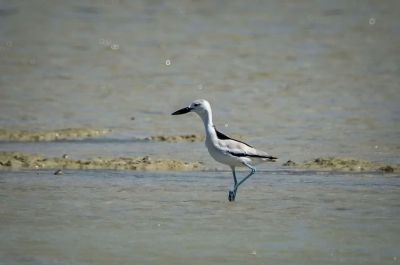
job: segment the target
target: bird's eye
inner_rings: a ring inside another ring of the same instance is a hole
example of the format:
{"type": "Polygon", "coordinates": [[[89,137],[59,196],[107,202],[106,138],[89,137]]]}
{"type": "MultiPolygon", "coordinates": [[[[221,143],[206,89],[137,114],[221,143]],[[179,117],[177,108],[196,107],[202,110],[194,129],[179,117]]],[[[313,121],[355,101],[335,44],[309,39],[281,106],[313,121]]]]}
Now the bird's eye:
{"type": "Polygon", "coordinates": [[[194,107],[198,107],[200,104],[199,103],[195,103],[194,106],[194,107]]]}

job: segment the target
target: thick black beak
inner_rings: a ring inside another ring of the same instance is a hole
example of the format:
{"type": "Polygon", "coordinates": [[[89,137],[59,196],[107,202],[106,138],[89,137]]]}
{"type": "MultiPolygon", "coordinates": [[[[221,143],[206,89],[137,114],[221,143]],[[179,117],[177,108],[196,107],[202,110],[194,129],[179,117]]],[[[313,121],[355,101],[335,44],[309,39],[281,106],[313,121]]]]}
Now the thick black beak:
{"type": "Polygon", "coordinates": [[[183,108],[172,113],[171,115],[179,115],[187,113],[191,111],[193,109],[189,107],[184,107],[186,108],[183,108]]]}

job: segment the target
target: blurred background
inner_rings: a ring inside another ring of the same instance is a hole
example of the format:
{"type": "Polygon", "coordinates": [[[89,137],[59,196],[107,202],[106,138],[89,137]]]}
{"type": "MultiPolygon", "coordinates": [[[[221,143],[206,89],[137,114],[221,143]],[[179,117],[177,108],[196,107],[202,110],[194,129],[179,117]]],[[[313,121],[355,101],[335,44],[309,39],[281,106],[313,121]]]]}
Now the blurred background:
{"type": "MultiPolygon", "coordinates": [[[[311,1],[242,1],[238,0],[214,1],[101,0],[71,1],[2,1],[0,5],[0,128],[49,129],[80,127],[101,127],[114,129],[114,137],[125,139],[155,135],[171,135],[203,132],[203,125],[194,114],[176,117],[169,114],[198,98],[208,99],[213,107],[214,121],[218,128],[228,134],[243,135],[245,140],[284,159],[300,159],[325,155],[354,156],[360,158],[399,163],[400,145],[400,2],[396,0],[376,1],[333,1],[329,0],[311,1]]],[[[168,154],[177,151],[170,144],[153,148],[168,154]]],[[[191,146],[180,150],[183,157],[191,152],[191,146]]],[[[198,144],[196,148],[206,155],[203,145],[198,144]]]]}

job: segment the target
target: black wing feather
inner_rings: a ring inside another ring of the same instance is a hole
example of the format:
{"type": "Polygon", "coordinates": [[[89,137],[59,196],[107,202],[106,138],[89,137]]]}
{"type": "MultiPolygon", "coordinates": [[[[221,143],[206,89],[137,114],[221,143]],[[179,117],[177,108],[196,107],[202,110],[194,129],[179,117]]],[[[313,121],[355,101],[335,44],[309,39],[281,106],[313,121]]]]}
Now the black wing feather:
{"type": "Polygon", "coordinates": [[[248,146],[252,148],[254,147],[252,146],[251,146],[248,144],[238,140],[231,138],[219,131],[215,128],[216,134],[217,134],[217,138],[221,140],[233,140],[239,142],[248,146]]]}
{"type": "Polygon", "coordinates": [[[277,157],[271,156],[267,156],[251,154],[242,153],[232,152],[227,152],[230,154],[234,156],[241,157],[253,157],[264,158],[273,160],[277,159],[277,157]]]}

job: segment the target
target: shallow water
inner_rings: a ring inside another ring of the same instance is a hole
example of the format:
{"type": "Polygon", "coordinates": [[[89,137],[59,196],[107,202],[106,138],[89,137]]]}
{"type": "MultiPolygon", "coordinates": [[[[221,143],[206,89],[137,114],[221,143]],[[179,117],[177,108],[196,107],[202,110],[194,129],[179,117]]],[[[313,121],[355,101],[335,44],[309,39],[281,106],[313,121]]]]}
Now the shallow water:
{"type": "Polygon", "coordinates": [[[376,174],[340,174],[316,172],[260,172],[247,182],[239,192],[235,203],[227,202],[227,188],[231,181],[230,172],[161,173],[120,172],[108,171],[68,171],[64,176],[55,176],[49,171],[32,172],[3,172],[0,176],[1,213],[0,218],[0,263],[11,264],[228,264],[398,264],[400,260],[400,230],[399,177],[376,174]]]}
{"type": "Polygon", "coordinates": [[[246,141],[280,158],[278,163],[260,166],[272,172],[260,172],[242,187],[236,203],[227,203],[227,191],[231,178],[229,172],[153,173],[98,171],[68,171],[62,176],[53,176],[52,171],[24,172],[0,172],[0,263],[11,264],[336,264],[399,264],[399,178],[392,175],[368,174],[348,174],[280,171],[279,165],[288,160],[301,161],[322,156],[353,157],[391,164],[400,164],[400,67],[400,4],[397,0],[377,1],[220,1],[89,1],[0,1],[0,127],[48,130],[75,127],[111,128],[113,133],[100,139],[43,143],[0,142],[0,151],[25,151],[60,157],[65,154],[74,159],[102,156],[151,156],[204,162],[207,168],[227,169],[210,159],[202,143],[167,143],[135,141],[134,137],[199,133],[204,129],[199,118],[192,114],[176,117],[169,114],[198,98],[207,98],[212,104],[216,126],[228,135],[243,135],[246,141]]]}
{"type": "MultiPolygon", "coordinates": [[[[198,98],[208,98],[211,102],[214,110],[216,126],[229,135],[245,135],[245,140],[285,160],[304,160],[321,156],[350,156],[389,163],[399,163],[400,107],[400,67],[399,1],[394,0],[371,2],[347,1],[167,1],[38,1],[0,1],[0,126],[39,129],[78,127],[113,128],[115,138],[129,139],[133,137],[198,133],[204,131],[200,121],[194,114],[177,117],[168,114],[198,98]]],[[[161,145],[156,148],[161,155],[173,154],[169,146],[161,145]]],[[[181,151],[187,154],[191,148],[185,148],[181,151]]]]}

